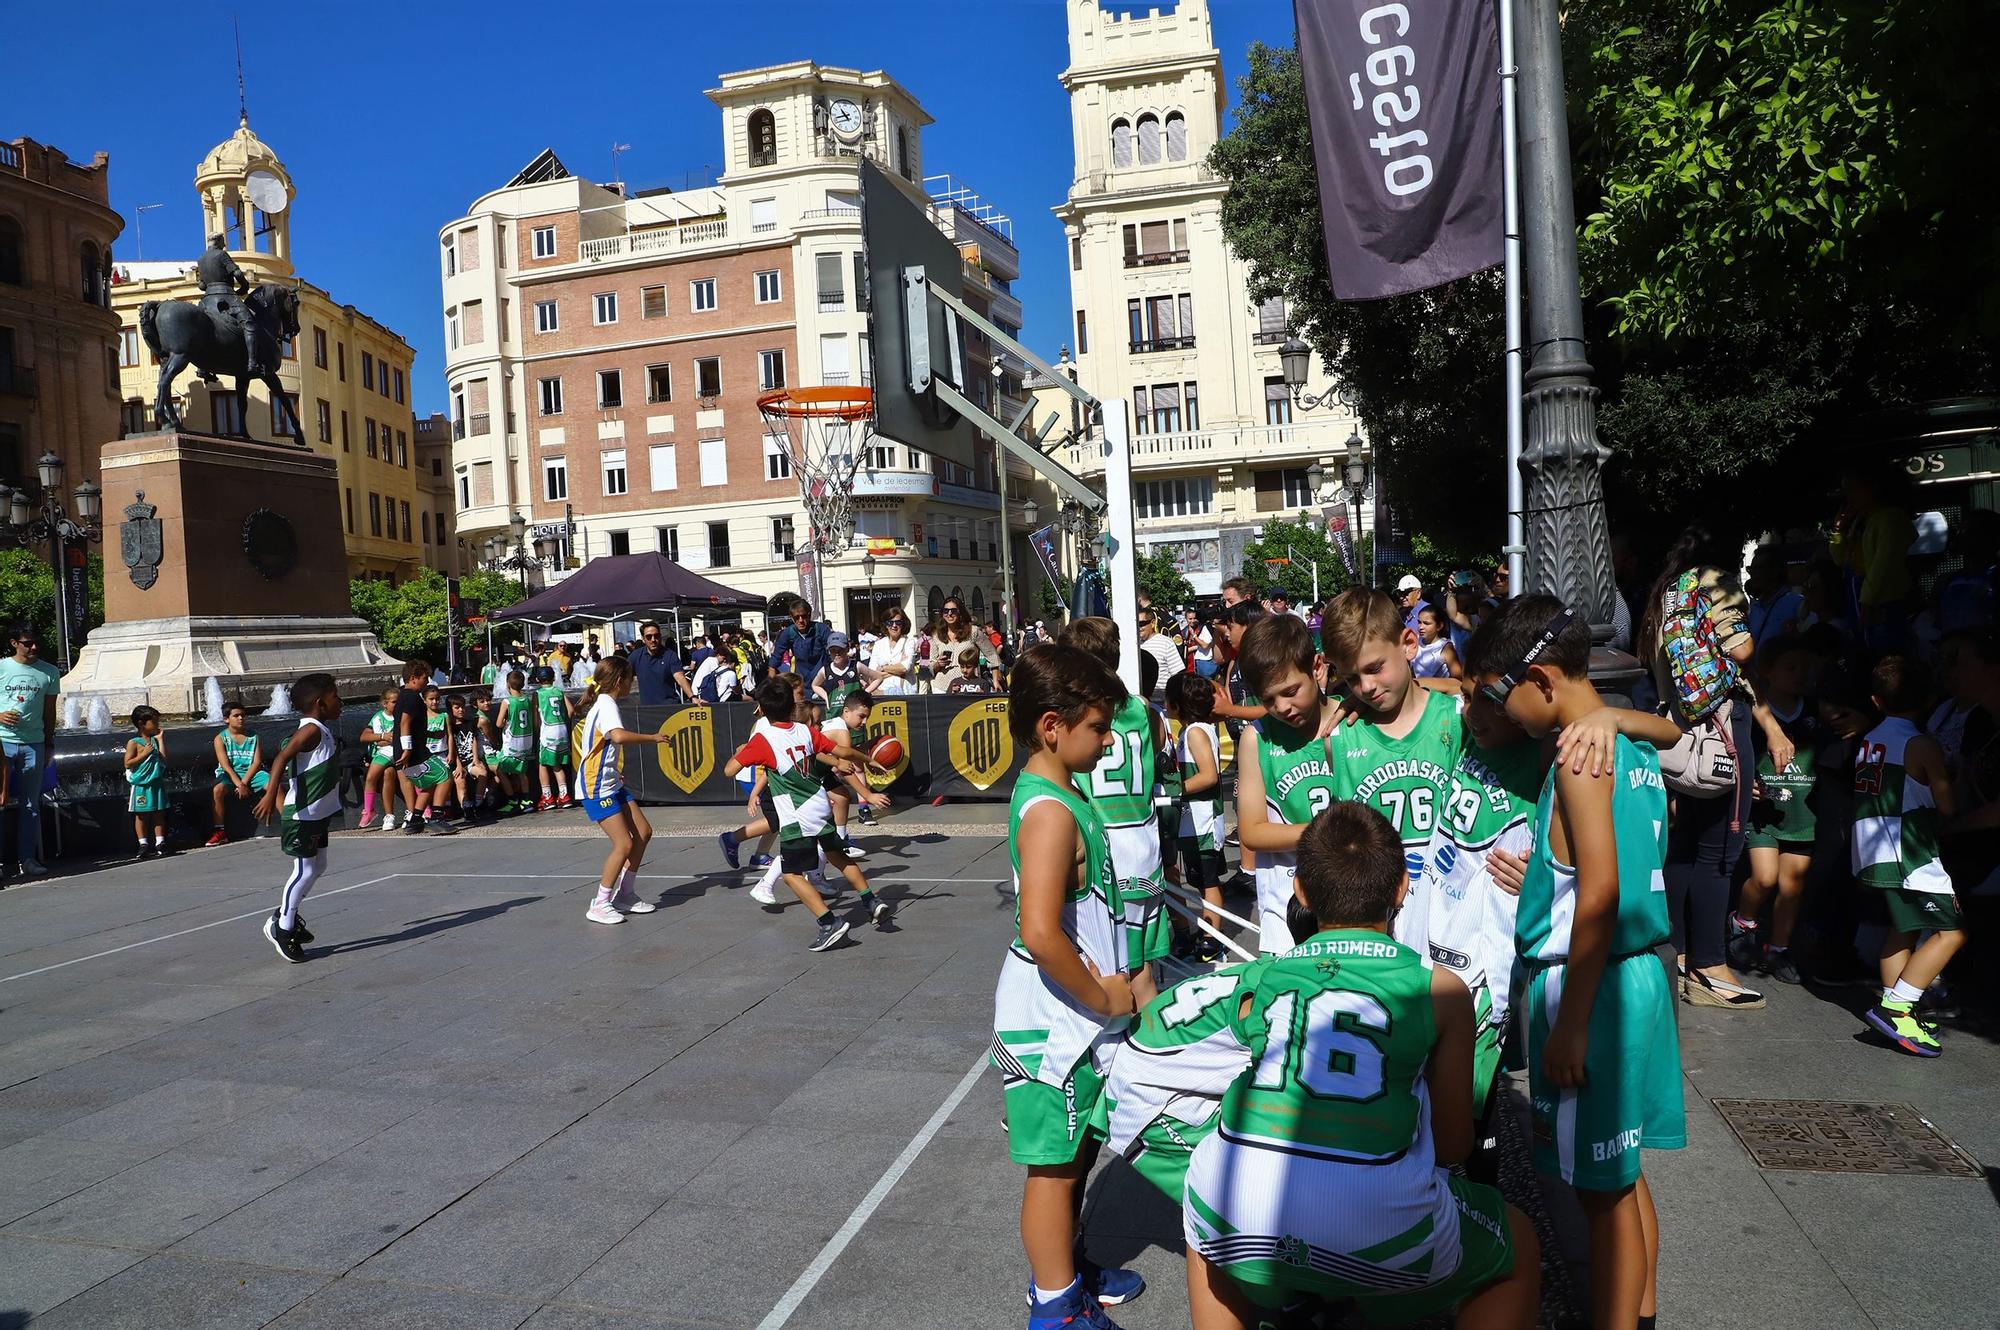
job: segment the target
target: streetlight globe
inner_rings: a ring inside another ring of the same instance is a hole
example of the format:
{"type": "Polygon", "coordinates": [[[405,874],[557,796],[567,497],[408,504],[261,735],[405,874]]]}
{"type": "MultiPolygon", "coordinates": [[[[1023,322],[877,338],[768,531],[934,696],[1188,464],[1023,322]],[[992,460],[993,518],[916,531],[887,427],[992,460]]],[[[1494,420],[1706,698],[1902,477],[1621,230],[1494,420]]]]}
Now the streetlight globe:
{"type": "Polygon", "coordinates": [[[511,544],[517,546],[522,544],[526,529],[526,520],[520,513],[516,512],[510,515],[509,527],[511,534],[511,544]]]}
{"type": "Polygon", "coordinates": [[[43,453],[38,462],[38,472],[41,483],[45,490],[54,490],[60,488],[65,468],[64,460],[53,451],[43,453]]]}
{"type": "Polygon", "coordinates": [[[86,524],[94,522],[101,511],[101,492],[98,486],[93,482],[87,480],[75,488],[73,497],[78,518],[86,524]]]}
{"type": "Polygon", "coordinates": [[[1364,449],[1364,444],[1358,430],[1351,430],[1350,434],[1345,442],[1345,451],[1350,461],[1359,460],[1362,456],[1364,449]]]}
{"type": "Polygon", "coordinates": [[[1325,467],[1316,459],[1306,470],[1309,491],[1313,496],[1317,497],[1321,489],[1325,476],[1325,467]]]}
{"type": "Polygon", "coordinates": [[[1279,352],[1283,379],[1288,387],[1295,389],[1302,387],[1307,377],[1311,349],[1299,338],[1293,335],[1282,345],[1279,352]]]}
{"type": "Polygon", "coordinates": [[[31,521],[33,514],[31,502],[24,490],[13,490],[10,499],[10,521],[16,527],[24,527],[31,521]]]}
{"type": "Polygon", "coordinates": [[[1039,514],[1038,505],[1031,499],[1023,503],[1022,514],[1025,522],[1030,528],[1034,527],[1039,514]]]}
{"type": "Polygon", "coordinates": [[[862,569],[866,578],[872,579],[876,566],[876,560],[873,555],[865,555],[861,562],[862,569]]]}

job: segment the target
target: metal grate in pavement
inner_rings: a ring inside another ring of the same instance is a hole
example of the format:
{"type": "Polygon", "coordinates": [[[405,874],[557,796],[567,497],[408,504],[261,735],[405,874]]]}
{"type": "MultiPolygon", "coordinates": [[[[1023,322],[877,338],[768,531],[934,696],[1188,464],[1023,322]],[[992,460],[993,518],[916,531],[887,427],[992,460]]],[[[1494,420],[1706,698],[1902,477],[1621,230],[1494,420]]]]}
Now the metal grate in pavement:
{"type": "Polygon", "coordinates": [[[1719,1099],[1711,1102],[1759,1167],[1766,1169],[1851,1174],[1908,1175],[1980,1179],[1986,1173],[1969,1154],[1952,1142],[1911,1105],[1836,1101],[1719,1099]]]}

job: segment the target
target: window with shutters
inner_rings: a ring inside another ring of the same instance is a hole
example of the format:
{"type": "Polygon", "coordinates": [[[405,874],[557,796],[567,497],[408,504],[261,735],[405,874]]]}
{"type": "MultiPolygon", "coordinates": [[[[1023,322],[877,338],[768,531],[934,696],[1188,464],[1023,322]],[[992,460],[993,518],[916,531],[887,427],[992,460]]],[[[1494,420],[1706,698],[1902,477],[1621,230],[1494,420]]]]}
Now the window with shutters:
{"type": "Polygon", "coordinates": [[[1267,425],[1290,425],[1293,421],[1293,406],[1289,387],[1281,376],[1271,376],[1264,379],[1265,412],[1267,425]]]}
{"type": "Polygon", "coordinates": [[[1131,353],[1187,349],[1194,346],[1192,300],[1191,294],[1155,296],[1128,300],[1128,317],[1131,353]]]}
{"type": "Polygon", "coordinates": [[[603,453],[601,457],[602,492],[607,498],[625,495],[629,489],[625,450],[616,450],[603,453]]]}
{"type": "Polygon", "coordinates": [[[1209,515],[1213,508],[1213,478],[1204,476],[1142,481],[1134,486],[1134,514],[1142,520],[1209,515]]]}
{"type": "Polygon", "coordinates": [[[656,443],[648,445],[649,487],[652,491],[669,491],[677,488],[677,461],[675,445],[670,443],[656,443]]]}
{"type": "Polygon", "coordinates": [[[410,542],[414,539],[410,516],[410,508],[407,501],[398,501],[401,520],[401,539],[406,542],[410,542]]]}
{"type": "Polygon", "coordinates": [[[1165,137],[1166,159],[1170,162],[1186,161],[1188,147],[1186,121],[1184,116],[1179,112],[1170,112],[1165,119],[1165,137]]]}
{"type": "Polygon", "coordinates": [[[778,225],[777,216],[777,202],[775,198],[752,199],[750,204],[751,218],[751,228],[754,233],[765,233],[775,231],[778,225]]]}
{"type": "Polygon", "coordinates": [[[1195,382],[1189,381],[1183,384],[1183,404],[1186,430],[1193,431],[1200,429],[1197,386],[1195,382]]]}
{"type": "Polygon", "coordinates": [[[313,357],[315,366],[320,369],[327,369],[327,338],[324,330],[316,327],[313,331],[313,357]]]}
{"type": "Polygon", "coordinates": [[[816,257],[816,269],[818,306],[822,311],[845,309],[844,260],[841,254],[821,254],[816,257]]]}
{"type": "MultiPolygon", "coordinates": [[[[361,357],[361,370],[362,384],[364,388],[372,391],[374,387],[374,358],[371,353],[364,351],[361,357]]],[[[453,312],[452,321],[454,328],[453,345],[457,345],[456,334],[457,315],[453,312]]]]}
{"type": "Polygon", "coordinates": [[[656,528],[657,549],[671,561],[680,562],[680,552],[678,528],[673,526],[664,526],[656,528]]]}
{"type": "Polygon", "coordinates": [[[666,290],[664,284],[641,287],[641,319],[653,319],[665,317],[667,313],[666,290]]]}
{"type": "Polygon", "coordinates": [[[567,482],[567,468],[566,459],[558,457],[543,458],[544,500],[553,502],[562,501],[568,499],[567,482]]]}
{"type": "Polygon", "coordinates": [[[378,455],[377,432],[376,421],[364,418],[365,454],[372,459],[378,455]]]}
{"type": "Polygon", "coordinates": [[[1289,339],[1288,314],[1283,296],[1275,296],[1259,303],[1257,308],[1258,326],[1255,341],[1260,345],[1281,343],[1289,339]]]}
{"type": "Polygon", "coordinates": [[[785,356],[781,349],[759,351],[759,382],[761,391],[771,391],[786,387],[785,356]]]}
{"type": "Polygon", "coordinates": [[[1134,388],[1134,401],[1133,426],[1135,434],[1144,435],[1150,432],[1150,389],[1145,386],[1139,386],[1134,388]]]}
{"type": "Polygon", "coordinates": [[[705,487],[727,485],[727,451],[726,440],[719,438],[709,438],[698,441],[698,460],[700,484],[705,487]]]}
{"type": "Polygon", "coordinates": [[[332,443],[332,411],[330,403],[324,399],[317,399],[316,404],[316,432],[318,440],[323,443],[332,443]]]}
{"type": "Polygon", "coordinates": [[[562,381],[560,377],[549,377],[538,380],[539,413],[543,416],[549,416],[561,414],[563,410],[563,400],[562,381]]]}
{"type": "Polygon", "coordinates": [[[1082,271],[1082,247],[1080,237],[1072,236],[1070,240],[1070,254],[1072,271],[1082,271]]]}
{"type": "Polygon", "coordinates": [[[789,478],[792,473],[792,463],[788,438],[782,435],[767,434],[764,439],[767,480],[780,480],[789,478]]]}
{"type": "Polygon", "coordinates": [[[724,521],[707,523],[707,536],[709,555],[709,566],[720,568],[730,566],[730,548],[728,523],[724,521]]]}
{"type": "Polygon", "coordinates": [[[1088,336],[1086,312],[1080,309],[1075,312],[1075,320],[1076,328],[1075,335],[1077,356],[1088,354],[1088,336]]]}
{"type": "Polygon", "coordinates": [[[1140,166],[1157,165],[1161,161],[1162,140],[1160,123],[1157,117],[1148,114],[1140,116],[1136,124],[1137,138],[1137,161],[1140,166]]]}
{"type": "Polygon", "coordinates": [[[371,492],[368,497],[369,501],[370,523],[371,535],[375,537],[382,537],[381,497],[379,493],[371,492]]]}
{"type": "Polygon", "coordinates": [[[1132,165],[1133,153],[1133,133],[1131,125],[1128,121],[1121,118],[1113,121],[1111,128],[1112,150],[1112,164],[1114,168],[1124,168],[1132,165]]]}
{"type": "Polygon", "coordinates": [[[273,438],[282,438],[289,437],[292,426],[292,421],[296,419],[299,403],[297,394],[286,393],[280,398],[273,398],[270,403],[271,426],[270,431],[273,438]],[[289,406],[291,413],[289,419],[283,406],[289,406]]]}
{"type": "Polygon", "coordinates": [[[1151,390],[1153,421],[1153,432],[1157,434],[1178,433],[1181,428],[1180,389],[1178,384],[1154,385],[1151,390]]]}

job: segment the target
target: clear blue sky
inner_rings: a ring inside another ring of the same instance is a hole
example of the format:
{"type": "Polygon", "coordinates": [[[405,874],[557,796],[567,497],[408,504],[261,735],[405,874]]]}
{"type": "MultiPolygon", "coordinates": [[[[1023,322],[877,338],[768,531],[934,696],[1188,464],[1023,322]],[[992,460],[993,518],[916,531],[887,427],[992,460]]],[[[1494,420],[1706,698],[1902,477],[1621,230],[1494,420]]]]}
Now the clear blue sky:
{"type": "MultiPolygon", "coordinates": [[[[799,59],[885,71],[910,89],[937,121],[926,133],[926,170],[953,173],[1015,219],[1028,343],[1051,356],[1067,337],[1068,279],[1060,228],[1052,216],[1073,175],[1067,98],[1055,77],[1068,61],[1061,0],[897,0],[804,4],[752,0],[607,6],[503,0],[486,4],[315,4],[243,8],[242,35],[251,126],[286,162],[298,190],[291,239],[300,274],[396,330],[417,349],[413,403],[420,414],[444,405],[436,230],[549,146],[576,174],[609,180],[612,143],[630,143],[620,174],[636,188],[698,181],[720,161],[719,114],[702,94],[723,72],[799,59]]],[[[112,204],[128,221],[115,253],[141,258],[135,205],[165,204],[144,214],[144,258],[193,258],[203,244],[192,174],[203,153],[234,131],[237,107],[228,6],[65,3],[12,6],[0,66],[0,139],[25,134],[86,162],[99,149],[111,154],[112,204]],[[172,80],[164,95],[144,91],[149,76],[172,80]]],[[[1291,6],[1283,0],[1213,0],[1215,37],[1233,94],[1250,42],[1292,43],[1291,6]]]]}

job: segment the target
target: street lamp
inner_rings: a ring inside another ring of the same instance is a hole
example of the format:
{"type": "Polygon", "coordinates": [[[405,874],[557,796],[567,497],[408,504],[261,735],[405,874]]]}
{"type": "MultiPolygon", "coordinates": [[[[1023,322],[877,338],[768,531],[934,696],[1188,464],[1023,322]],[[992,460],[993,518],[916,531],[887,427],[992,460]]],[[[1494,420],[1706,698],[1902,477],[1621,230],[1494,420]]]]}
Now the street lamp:
{"type": "Polygon", "coordinates": [[[1309,372],[1311,351],[1303,340],[1294,335],[1281,345],[1279,352],[1283,379],[1290,391],[1292,401],[1302,410],[1308,411],[1336,403],[1342,407],[1351,407],[1353,403],[1352,395],[1348,390],[1331,385],[1319,395],[1306,395],[1301,393],[1309,372]]]}
{"type": "Polygon", "coordinates": [[[42,493],[38,502],[25,488],[12,490],[0,485],[0,535],[25,547],[46,540],[49,544],[56,591],[57,625],[57,657],[64,672],[71,667],[72,632],[84,627],[89,613],[81,574],[85,559],[80,549],[71,557],[71,545],[85,545],[100,538],[101,490],[87,479],[74,490],[74,521],[62,502],[61,491],[66,463],[54,452],[45,452],[36,465],[42,493]],[[67,584],[72,564],[78,571],[75,587],[67,584]]]}
{"type": "Polygon", "coordinates": [[[510,513],[507,533],[490,535],[483,544],[486,569],[497,572],[513,572],[518,576],[524,598],[529,592],[528,573],[552,561],[552,547],[556,556],[560,555],[560,544],[545,535],[537,535],[531,550],[527,541],[527,521],[519,512],[510,513]]]}
{"type": "Polygon", "coordinates": [[[861,564],[868,590],[868,605],[867,626],[871,631],[878,623],[874,581],[874,577],[877,561],[872,554],[864,554],[861,564]]]}

